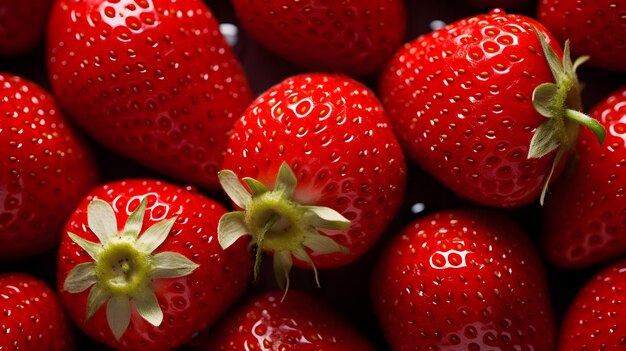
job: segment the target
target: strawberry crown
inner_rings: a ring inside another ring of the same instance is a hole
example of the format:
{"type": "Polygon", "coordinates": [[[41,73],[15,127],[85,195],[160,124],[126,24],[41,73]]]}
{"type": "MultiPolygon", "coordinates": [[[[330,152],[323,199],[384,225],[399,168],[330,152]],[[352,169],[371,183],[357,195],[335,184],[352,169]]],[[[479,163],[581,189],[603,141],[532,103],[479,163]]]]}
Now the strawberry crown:
{"type": "Polygon", "coordinates": [[[531,142],[527,158],[540,158],[556,150],[555,158],[541,194],[540,203],[543,205],[548,186],[556,167],[565,153],[573,147],[579,133],[580,125],[584,125],[594,133],[602,145],[607,132],[598,121],[580,111],[582,107],[579,84],[576,71],[579,66],[588,60],[589,56],[582,56],[572,63],[569,40],[565,42],[562,62],[546,41],[544,37],[537,29],[532,27],[539,39],[546,60],[554,78],[555,83],[544,83],[537,86],[533,92],[532,100],[535,110],[548,119],[536,129],[531,142]]]}
{"type": "Polygon", "coordinates": [[[270,250],[274,252],[274,274],[279,287],[287,292],[289,285],[289,273],[293,264],[292,256],[308,264],[313,270],[318,287],[319,281],[317,270],[306,249],[321,255],[339,252],[348,253],[348,249],[339,244],[330,237],[319,233],[317,229],[341,230],[347,228],[351,225],[350,221],[334,210],[328,207],[302,205],[294,200],[293,196],[297,183],[296,176],[287,163],[282,163],[277,175],[274,187],[271,191],[262,183],[255,179],[246,177],[242,179],[249,189],[244,187],[232,170],[222,170],[217,174],[224,190],[233,202],[243,210],[227,213],[221,218],[218,225],[218,240],[224,250],[233,244],[241,237],[247,235],[252,236],[251,245],[257,245],[254,278],[258,277],[263,250],[270,250]]]}
{"type": "Polygon", "coordinates": [[[88,253],[93,261],[77,265],[70,271],[62,288],[69,293],[80,293],[89,289],[86,309],[85,320],[89,319],[106,303],[106,312],[107,322],[114,336],[118,341],[130,325],[132,303],[140,316],[155,327],[162,323],[163,314],[151,283],[157,279],[177,278],[189,275],[199,266],[181,254],[173,252],[153,253],[167,238],[177,218],[173,217],[153,224],[140,235],[147,203],[144,197],[137,209],[130,214],[122,231],[118,230],[115,214],[111,206],[105,201],[95,199],[89,203],[87,213],[89,227],[99,240],[96,244],[68,231],[70,239],[88,253]]]}

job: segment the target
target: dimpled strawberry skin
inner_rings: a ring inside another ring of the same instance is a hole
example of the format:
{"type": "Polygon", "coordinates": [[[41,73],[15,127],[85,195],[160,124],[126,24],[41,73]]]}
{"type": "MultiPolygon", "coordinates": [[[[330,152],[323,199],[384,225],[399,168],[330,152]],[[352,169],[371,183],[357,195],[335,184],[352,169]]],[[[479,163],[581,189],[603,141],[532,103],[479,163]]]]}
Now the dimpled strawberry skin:
{"type": "Polygon", "coordinates": [[[60,296],[71,318],[89,336],[117,349],[124,350],[168,350],[190,341],[194,335],[204,330],[217,321],[221,314],[241,296],[251,278],[252,260],[243,241],[237,243],[227,250],[222,250],[217,241],[217,221],[226,211],[220,204],[185,188],[154,180],[129,180],[106,184],[95,189],[88,195],[70,218],[66,225],[58,260],[58,277],[60,296]],[[200,266],[190,274],[180,278],[162,279],[153,281],[154,290],[164,315],[162,324],[155,328],[133,311],[129,328],[117,343],[106,321],[106,308],[102,307],[86,322],[85,315],[88,290],[78,294],[69,293],[62,288],[69,273],[76,265],[94,260],[65,234],[71,232],[93,242],[99,241],[87,225],[87,205],[94,197],[106,201],[114,208],[119,228],[123,228],[128,216],[145,196],[149,200],[142,228],[147,228],[155,223],[174,216],[178,217],[166,241],[159,246],[155,252],[178,252],[200,266]]]}
{"type": "Polygon", "coordinates": [[[539,3],[538,12],[538,18],[554,35],[560,41],[570,40],[573,53],[577,55],[589,55],[591,65],[614,71],[626,71],[626,3],[622,0],[543,0],[539,3]]]}
{"type": "Polygon", "coordinates": [[[590,111],[591,116],[601,122],[607,132],[603,146],[598,145],[594,135],[590,131],[582,129],[577,146],[577,158],[572,171],[565,175],[555,185],[546,205],[544,245],[547,256],[551,261],[559,266],[571,268],[579,268],[606,261],[626,253],[626,206],[624,199],[626,184],[626,150],[624,146],[626,131],[626,86],[613,93],[590,111]]]}
{"type": "MultiPolygon", "coordinates": [[[[327,232],[334,240],[348,249],[349,253],[318,254],[310,253],[314,263],[318,268],[335,267],[349,263],[364,253],[382,233],[400,206],[404,195],[406,172],[405,160],[395,137],[392,132],[380,103],[371,91],[359,83],[341,75],[309,74],[292,77],[276,85],[260,96],[245,112],[234,128],[224,161],[223,169],[230,169],[240,177],[251,177],[271,186],[283,161],[287,162],[295,173],[298,183],[294,196],[300,204],[331,207],[353,223],[349,229],[339,232],[327,232]]],[[[295,264],[304,267],[309,266],[296,259],[295,264]]]]}
{"type": "Polygon", "coordinates": [[[484,350],[533,350],[550,351],[554,349],[556,334],[545,273],[538,256],[525,234],[510,220],[496,213],[479,210],[456,210],[436,213],[416,220],[395,237],[381,257],[372,279],[373,306],[391,349],[396,351],[439,350],[475,351],[484,350]]]}
{"type": "Polygon", "coordinates": [[[8,73],[0,73],[0,192],[0,261],[19,259],[52,249],[58,244],[62,227],[65,221],[84,195],[97,183],[98,174],[93,157],[85,144],[66,122],[52,96],[33,83],[8,73]]]}
{"type": "Polygon", "coordinates": [[[217,187],[217,174],[228,139],[227,133],[251,99],[249,88],[241,66],[219,32],[218,23],[201,0],[174,1],[170,0],[86,0],[74,1],[60,0],[53,5],[48,34],[48,65],[51,83],[60,102],[74,120],[97,141],[118,153],[169,176],[205,187],[217,187]]]}
{"type": "Polygon", "coordinates": [[[622,304],[624,291],[626,290],[626,261],[621,261],[604,269],[590,280],[584,286],[578,293],[568,310],[561,326],[558,351],[622,350],[626,345],[626,305],[622,304]]]}
{"type": "Polygon", "coordinates": [[[345,0],[341,1],[315,0],[294,1],[288,0],[234,0],[233,5],[244,27],[264,45],[284,58],[299,65],[318,71],[344,72],[348,74],[359,75],[372,74],[378,70],[402,43],[406,29],[406,16],[403,0],[345,0]]]}
{"type": "Polygon", "coordinates": [[[29,350],[68,351],[75,350],[75,345],[73,332],[59,299],[54,292],[42,281],[23,273],[5,273],[0,276],[0,350],[29,350]]]}
{"type": "Polygon", "coordinates": [[[533,91],[539,84],[554,81],[541,49],[540,43],[531,26],[535,26],[546,38],[551,47],[561,56],[561,50],[541,24],[528,17],[504,14],[501,10],[495,10],[490,14],[463,19],[441,30],[423,36],[401,48],[383,71],[380,81],[380,95],[393,127],[407,155],[442,183],[463,197],[484,205],[502,207],[520,206],[538,198],[553,162],[554,154],[537,159],[526,158],[534,131],[547,119],[535,111],[531,100],[533,91]]]}
{"type": "Polygon", "coordinates": [[[338,314],[311,296],[291,289],[283,301],[283,292],[267,292],[254,298],[238,309],[221,322],[219,328],[214,330],[209,342],[202,350],[209,351],[237,351],[262,350],[335,351],[355,350],[362,351],[374,351],[373,346],[338,314]]]}

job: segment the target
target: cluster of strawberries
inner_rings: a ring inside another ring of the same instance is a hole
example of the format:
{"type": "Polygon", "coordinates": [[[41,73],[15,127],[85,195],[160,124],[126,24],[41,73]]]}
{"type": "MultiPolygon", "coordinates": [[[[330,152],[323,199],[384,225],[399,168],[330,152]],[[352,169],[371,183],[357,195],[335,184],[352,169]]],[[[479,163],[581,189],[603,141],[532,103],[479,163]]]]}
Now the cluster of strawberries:
{"type": "MultiPolygon", "coordinates": [[[[615,74],[626,71],[626,3],[622,0],[541,0],[535,18],[496,10],[462,19],[405,43],[408,4],[401,0],[231,0],[241,25],[257,42],[306,71],[277,83],[255,98],[239,60],[220,32],[218,23],[203,0],[0,0],[0,55],[27,54],[46,31],[46,64],[52,93],[17,75],[0,72],[0,313],[0,350],[72,350],[80,348],[73,325],[86,337],[118,350],[169,350],[184,347],[206,350],[374,350],[377,344],[345,318],[291,281],[293,266],[306,269],[319,287],[321,270],[344,267],[345,279],[364,262],[356,259],[378,247],[374,266],[365,273],[371,291],[354,291],[372,302],[361,307],[376,316],[389,350],[616,350],[626,346],[626,304],[621,304],[626,283],[626,261],[614,262],[586,284],[562,318],[554,310],[545,266],[535,244],[509,216],[509,209],[541,202],[543,253],[550,265],[570,269],[591,267],[626,255],[626,85],[585,114],[576,69],[584,63],[615,74]],[[406,219],[407,194],[426,192],[413,172],[426,172],[471,206],[406,219]],[[150,178],[112,180],[94,143],[150,170],[150,178]],[[51,251],[56,259],[56,290],[27,273],[17,273],[22,263],[51,251]],[[257,294],[248,288],[263,275],[264,252],[271,255],[275,284],[273,290],[257,294]],[[379,82],[371,89],[361,82],[375,76],[379,82]],[[393,233],[394,221],[405,228],[393,233]]],[[[515,6],[524,1],[474,1],[479,6],[515,6]]]]}

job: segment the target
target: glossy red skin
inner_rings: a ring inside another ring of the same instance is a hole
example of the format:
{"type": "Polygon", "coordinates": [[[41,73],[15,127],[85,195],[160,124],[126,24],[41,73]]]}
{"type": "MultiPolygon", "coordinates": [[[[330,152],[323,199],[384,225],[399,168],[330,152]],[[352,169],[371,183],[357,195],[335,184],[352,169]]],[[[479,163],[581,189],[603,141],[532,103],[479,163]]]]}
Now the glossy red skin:
{"type": "MultiPolygon", "coordinates": [[[[352,222],[350,229],[342,231],[321,231],[348,249],[349,254],[339,253],[320,255],[311,252],[312,261],[319,268],[329,268],[347,264],[362,255],[382,233],[401,205],[405,189],[406,165],[399,145],[388,124],[387,119],[380,103],[371,91],[361,84],[342,75],[306,74],[289,78],[271,88],[255,100],[234,127],[222,168],[232,170],[240,177],[253,177],[272,187],[281,163],[286,162],[292,167],[298,180],[294,197],[300,204],[330,207],[339,212],[352,222]]],[[[310,267],[307,263],[293,260],[299,267],[310,267]]]]}
{"type": "Polygon", "coordinates": [[[373,305],[387,340],[394,351],[424,350],[536,350],[549,351],[554,349],[556,334],[545,274],[538,255],[525,235],[513,222],[500,214],[481,210],[459,210],[439,212],[416,220],[399,233],[385,250],[375,270],[372,282],[373,305]]]}
{"type": "Polygon", "coordinates": [[[98,173],[93,156],[85,143],[66,121],[52,96],[33,83],[11,74],[0,73],[0,168],[0,261],[22,259],[35,254],[54,249],[58,245],[62,227],[65,221],[82,198],[98,182],[98,173]]]}
{"type": "Polygon", "coordinates": [[[375,351],[374,347],[343,318],[331,309],[313,297],[301,292],[290,290],[282,303],[283,291],[269,292],[256,296],[224,319],[213,333],[203,351],[245,351],[249,350],[268,351],[278,350],[285,351],[344,351],[348,350],[369,351],[375,351]]]}
{"type": "Polygon", "coordinates": [[[346,0],[342,1],[316,0],[293,1],[289,0],[232,0],[233,4],[243,27],[262,44],[282,57],[296,64],[315,71],[340,72],[360,76],[377,72],[403,42],[406,29],[406,13],[403,0],[346,0]]]}
{"type": "Polygon", "coordinates": [[[589,113],[605,127],[608,136],[601,147],[592,132],[583,128],[576,147],[578,157],[572,169],[556,183],[546,201],[544,247],[548,258],[556,265],[568,268],[580,268],[607,261],[626,253],[626,206],[624,200],[624,190],[626,186],[626,151],[625,147],[626,119],[626,86],[611,94],[589,113]]]}
{"type": "Polygon", "coordinates": [[[93,190],[83,201],[66,224],[58,259],[58,288],[63,302],[72,320],[89,336],[114,348],[121,350],[169,350],[191,341],[193,336],[211,325],[241,296],[251,279],[252,261],[244,241],[240,240],[227,250],[222,250],[217,240],[217,222],[226,211],[220,204],[196,193],[191,189],[153,180],[129,180],[103,185],[93,190]],[[84,321],[88,291],[77,294],[68,293],[61,288],[69,272],[78,264],[93,261],[88,254],[69,239],[68,231],[93,242],[99,241],[87,226],[87,204],[96,197],[112,204],[118,220],[118,228],[122,228],[130,213],[137,207],[144,196],[149,200],[142,231],[158,221],[174,216],[178,217],[167,240],[156,249],[155,253],[167,251],[179,253],[200,265],[192,274],[181,278],[155,280],[153,284],[156,295],[164,314],[163,322],[160,327],[154,327],[140,317],[134,308],[129,328],[117,343],[106,322],[106,308],[100,308],[91,319],[84,321]]]}
{"type": "Polygon", "coordinates": [[[0,0],[0,39],[0,56],[9,56],[22,54],[27,52],[34,48],[42,39],[47,21],[49,10],[53,0],[32,0],[26,1],[4,0],[0,0]]]}
{"type": "Polygon", "coordinates": [[[166,175],[204,187],[217,188],[217,174],[228,139],[227,133],[251,99],[248,83],[239,63],[219,32],[216,20],[201,0],[176,1],[170,0],[85,0],[75,1],[59,0],[54,5],[49,25],[48,40],[48,65],[51,83],[61,103],[79,125],[97,141],[116,152],[166,175]]]}
{"type": "Polygon", "coordinates": [[[4,273],[0,277],[0,350],[35,350],[58,351],[71,351],[76,349],[73,332],[59,299],[54,292],[42,281],[24,273],[4,273]]]}
{"type": "Polygon", "coordinates": [[[626,14],[626,2],[613,0],[595,0],[591,1],[569,0],[542,0],[539,4],[537,17],[554,35],[560,42],[570,39],[572,52],[576,55],[590,55],[589,64],[609,70],[626,72],[626,22],[623,18],[626,14]]]}
{"type": "Polygon", "coordinates": [[[553,82],[553,78],[542,52],[538,38],[529,26],[535,26],[547,37],[547,41],[560,56],[561,52],[555,41],[538,22],[520,15],[505,15],[502,11],[494,10],[491,14],[463,19],[443,29],[421,37],[401,48],[382,73],[380,81],[380,95],[395,132],[402,144],[407,156],[460,196],[480,204],[497,207],[514,207],[526,204],[538,198],[553,161],[554,153],[539,159],[527,159],[530,142],[536,128],[547,119],[534,110],[531,99],[534,88],[543,82],[553,82]],[[502,49],[501,53],[487,51],[489,47],[502,49]],[[505,41],[517,43],[505,46],[505,41]]]}
{"type": "Polygon", "coordinates": [[[623,303],[623,293],[626,288],[626,261],[621,261],[604,269],[584,285],[575,298],[568,310],[561,325],[558,351],[615,350],[622,350],[626,344],[626,332],[623,327],[626,323],[626,307],[623,303]]]}

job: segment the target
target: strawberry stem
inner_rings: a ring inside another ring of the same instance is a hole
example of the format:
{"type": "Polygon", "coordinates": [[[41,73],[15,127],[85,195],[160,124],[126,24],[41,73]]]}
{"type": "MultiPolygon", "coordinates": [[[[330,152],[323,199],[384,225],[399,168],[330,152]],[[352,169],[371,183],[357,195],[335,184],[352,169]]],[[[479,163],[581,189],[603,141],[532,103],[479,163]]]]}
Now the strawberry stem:
{"type": "Polygon", "coordinates": [[[566,117],[590,129],[595,135],[601,145],[602,145],[606,136],[606,131],[602,125],[595,119],[585,114],[575,110],[570,109],[566,109],[565,114],[566,117]]]}

